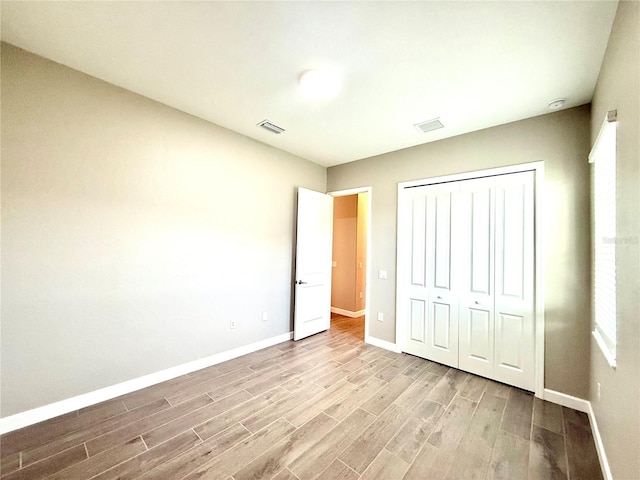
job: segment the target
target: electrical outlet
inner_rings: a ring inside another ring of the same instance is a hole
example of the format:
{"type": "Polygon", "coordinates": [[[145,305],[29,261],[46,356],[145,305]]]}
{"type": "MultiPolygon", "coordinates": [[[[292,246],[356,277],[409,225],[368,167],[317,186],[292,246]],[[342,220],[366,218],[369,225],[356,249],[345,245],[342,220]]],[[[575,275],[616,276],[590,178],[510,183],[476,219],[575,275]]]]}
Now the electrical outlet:
{"type": "Polygon", "coordinates": [[[601,395],[601,385],[598,381],[597,383],[597,400],[600,401],[601,395]]]}
{"type": "Polygon", "coordinates": [[[235,320],[231,320],[230,323],[230,329],[235,329],[237,325],[236,326],[236,322],[235,320]]]}
{"type": "Polygon", "coordinates": [[[378,278],[381,279],[386,279],[388,278],[386,270],[379,270],[378,273],[378,278]]]}
{"type": "Polygon", "coordinates": [[[383,321],[384,317],[382,312],[378,312],[377,316],[377,320],[381,322],[383,321]]]}
{"type": "Polygon", "coordinates": [[[262,311],[262,320],[264,321],[268,321],[268,312],[264,311],[263,313],[262,311]]]}

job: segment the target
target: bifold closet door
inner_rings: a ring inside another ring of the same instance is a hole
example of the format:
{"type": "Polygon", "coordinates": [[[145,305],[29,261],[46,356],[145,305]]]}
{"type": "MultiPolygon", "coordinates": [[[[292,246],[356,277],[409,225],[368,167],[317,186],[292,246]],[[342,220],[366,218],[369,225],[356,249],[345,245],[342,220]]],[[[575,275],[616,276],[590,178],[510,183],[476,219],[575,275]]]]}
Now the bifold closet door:
{"type": "Polygon", "coordinates": [[[495,177],[485,178],[460,182],[458,197],[457,222],[459,226],[457,248],[454,254],[458,257],[459,321],[459,368],[486,377],[494,377],[494,310],[495,294],[494,289],[495,233],[495,177]]]}
{"type": "Polygon", "coordinates": [[[495,362],[494,379],[531,391],[535,389],[535,330],[534,251],[534,173],[529,171],[521,173],[496,177],[495,196],[496,200],[495,269],[495,362]]]}
{"type": "Polygon", "coordinates": [[[534,324],[534,172],[511,174],[416,187],[407,192],[409,201],[404,205],[411,233],[403,237],[408,240],[398,248],[408,248],[408,264],[401,270],[407,273],[398,280],[406,282],[408,298],[403,299],[407,320],[403,351],[528,390],[534,390],[535,329],[534,324]]]}
{"type": "Polygon", "coordinates": [[[409,260],[408,311],[409,317],[408,334],[403,351],[454,367],[458,367],[458,299],[453,287],[454,276],[453,252],[455,239],[454,235],[453,212],[456,208],[454,190],[450,184],[419,187],[411,191],[411,228],[409,260]]]}

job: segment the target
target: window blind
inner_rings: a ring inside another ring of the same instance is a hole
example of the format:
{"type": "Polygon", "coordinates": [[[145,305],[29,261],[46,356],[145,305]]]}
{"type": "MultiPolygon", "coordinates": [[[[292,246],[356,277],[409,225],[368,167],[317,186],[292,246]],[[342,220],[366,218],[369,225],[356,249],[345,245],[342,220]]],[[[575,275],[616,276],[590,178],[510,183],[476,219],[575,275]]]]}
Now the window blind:
{"type": "Polygon", "coordinates": [[[594,252],[593,293],[595,324],[594,336],[611,366],[615,366],[617,333],[616,297],[616,124],[615,110],[607,115],[588,160],[593,164],[593,174],[594,252]]]}

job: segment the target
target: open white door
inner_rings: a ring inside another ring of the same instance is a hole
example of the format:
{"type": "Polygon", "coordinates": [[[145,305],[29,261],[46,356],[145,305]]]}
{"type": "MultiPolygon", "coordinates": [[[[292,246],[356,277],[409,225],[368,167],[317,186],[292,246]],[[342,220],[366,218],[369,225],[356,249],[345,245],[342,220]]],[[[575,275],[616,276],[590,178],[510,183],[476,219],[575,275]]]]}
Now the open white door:
{"type": "Polygon", "coordinates": [[[329,329],[330,325],[332,238],[333,216],[333,197],[328,195],[299,187],[298,193],[296,264],[295,289],[294,327],[294,340],[298,340],[320,332],[329,329]]]}

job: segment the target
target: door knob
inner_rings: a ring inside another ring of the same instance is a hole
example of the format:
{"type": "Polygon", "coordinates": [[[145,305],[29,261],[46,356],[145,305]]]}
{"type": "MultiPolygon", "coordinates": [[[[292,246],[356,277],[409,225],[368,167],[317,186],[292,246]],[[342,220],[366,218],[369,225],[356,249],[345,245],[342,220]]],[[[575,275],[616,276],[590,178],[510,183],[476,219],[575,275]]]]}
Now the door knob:
{"type": "Polygon", "coordinates": [[[441,296],[437,296],[437,300],[442,300],[442,297],[441,296]]]}
{"type": "Polygon", "coordinates": [[[476,300],[475,302],[474,300],[474,304],[479,305],[480,303],[480,302],[476,300]]]}
{"type": "Polygon", "coordinates": [[[309,283],[301,280],[298,281],[296,283],[300,285],[309,283]]]}

